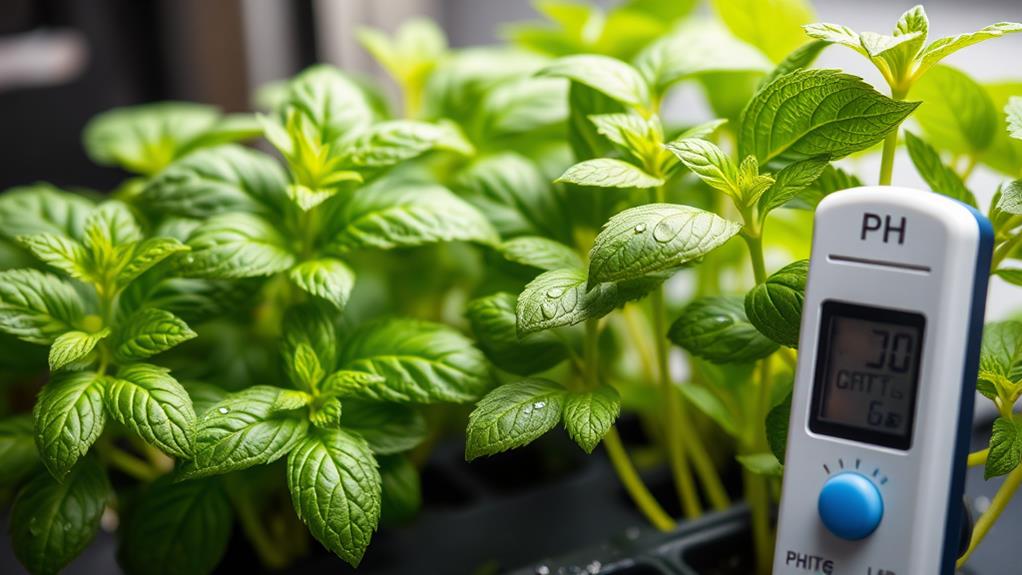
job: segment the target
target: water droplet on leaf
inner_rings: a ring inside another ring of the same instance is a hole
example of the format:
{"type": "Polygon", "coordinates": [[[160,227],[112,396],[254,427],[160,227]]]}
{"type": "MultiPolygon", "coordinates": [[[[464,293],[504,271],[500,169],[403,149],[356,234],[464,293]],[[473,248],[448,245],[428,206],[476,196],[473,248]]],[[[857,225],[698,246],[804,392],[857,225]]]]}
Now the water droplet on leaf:
{"type": "Polygon", "coordinates": [[[533,408],[537,409],[537,410],[545,408],[546,402],[542,401],[538,401],[533,404],[533,408]]]}
{"type": "Polygon", "coordinates": [[[219,407],[217,411],[221,414],[226,414],[230,412],[230,408],[226,407],[219,407]]]}
{"type": "Polygon", "coordinates": [[[539,565],[541,566],[536,567],[535,571],[536,575],[548,575],[550,574],[550,570],[548,566],[544,565],[539,565]]]}
{"type": "Polygon", "coordinates": [[[550,288],[546,293],[547,298],[555,299],[561,297],[564,293],[564,288],[556,288],[550,288]]]}
{"type": "Polygon", "coordinates": [[[633,229],[634,233],[639,234],[644,233],[647,227],[645,224],[641,223],[636,225],[633,229]]]}

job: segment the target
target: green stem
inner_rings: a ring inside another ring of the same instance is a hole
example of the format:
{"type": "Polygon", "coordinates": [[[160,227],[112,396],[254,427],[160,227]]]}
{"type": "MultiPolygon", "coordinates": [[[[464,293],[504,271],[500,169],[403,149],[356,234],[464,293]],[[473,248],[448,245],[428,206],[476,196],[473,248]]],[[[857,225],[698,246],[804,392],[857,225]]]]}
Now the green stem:
{"type": "Polygon", "coordinates": [[[1004,242],[1001,246],[997,248],[993,256],[991,264],[991,270],[996,270],[1000,265],[1014,250],[1022,241],[1022,233],[1019,234],[1004,242]]]}
{"type": "Polygon", "coordinates": [[[687,421],[683,420],[680,407],[680,399],[676,394],[670,380],[666,334],[666,323],[663,287],[659,286],[651,295],[657,366],[665,429],[665,441],[667,448],[669,462],[675,485],[685,516],[689,518],[697,517],[702,514],[702,508],[697,494],[682,440],[682,435],[693,435],[692,431],[686,434],[681,431],[681,427],[687,425],[687,421]]]}
{"type": "Polygon", "coordinates": [[[767,278],[762,240],[759,235],[742,235],[748,247],[753,270],[754,279],[757,284],[765,282],[767,278]]]}
{"type": "MultiPolygon", "coordinates": [[[[899,126],[888,135],[884,140],[882,151],[882,159],[879,180],[879,185],[890,185],[893,177],[893,171],[898,139],[899,126]]],[[[898,101],[903,100],[909,89],[896,89],[892,86],[892,98],[898,101]]]]}
{"type": "Polygon", "coordinates": [[[968,466],[971,467],[985,465],[988,459],[989,453],[989,448],[983,450],[971,453],[968,457],[968,466]]]}
{"type": "MultiPolygon", "coordinates": [[[[678,429],[682,443],[689,448],[687,452],[690,456],[697,476],[703,488],[713,510],[722,511],[731,507],[731,501],[714,463],[707,452],[701,439],[689,425],[680,425],[678,429]]],[[[681,400],[672,403],[680,412],[675,416],[682,421],[687,420],[687,413],[681,400]]]]}
{"type": "Polygon", "coordinates": [[[599,318],[588,318],[585,323],[584,356],[585,371],[584,374],[587,388],[591,390],[597,388],[599,384],[598,363],[599,318]]]}
{"type": "Polygon", "coordinates": [[[272,539],[264,528],[263,520],[259,515],[258,511],[247,496],[247,491],[228,490],[239,520],[247,538],[249,540],[264,566],[272,570],[280,569],[286,566],[289,560],[285,552],[281,551],[278,544],[272,539]]]}
{"type": "Polygon", "coordinates": [[[978,164],[979,159],[975,154],[970,154],[966,165],[963,171],[959,175],[963,183],[967,183],[970,177],[978,164]]]}
{"type": "Polygon", "coordinates": [[[973,552],[982,541],[1011,501],[1022,482],[1022,465],[1008,475],[994,497],[988,510],[984,512],[976,522],[968,549],[959,559],[957,564],[958,568],[965,564],[973,552]]]}
{"type": "Polygon", "coordinates": [[[159,477],[160,473],[146,462],[122,450],[111,444],[101,448],[101,456],[108,464],[117,469],[134,478],[144,482],[149,482],[153,481],[159,477]]]}
{"type": "Polygon", "coordinates": [[[751,517],[757,571],[758,575],[770,575],[773,559],[773,545],[770,520],[770,497],[767,478],[743,469],[743,476],[751,517]]]}
{"type": "Polygon", "coordinates": [[[603,439],[603,444],[608,454],[610,460],[619,478],[632,499],[643,514],[657,529],[666,532],[673,530],[676,526],[675,522],[662,508],[645,485],[630,460],[623,446],[616,427],[611,427],[603,439]]]}

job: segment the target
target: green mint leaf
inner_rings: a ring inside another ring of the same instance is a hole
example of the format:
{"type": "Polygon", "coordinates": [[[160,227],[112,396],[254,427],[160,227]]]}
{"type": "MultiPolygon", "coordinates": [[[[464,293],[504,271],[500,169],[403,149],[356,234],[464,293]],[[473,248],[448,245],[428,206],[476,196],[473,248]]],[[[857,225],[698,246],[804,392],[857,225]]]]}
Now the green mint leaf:
{"type": "Polygon", "coordinates": [[[336,429],[340,426],[343,415],[343,406],[341,402],[337,397],[329,396],[321,396],[312,403],[309,416],[310,422],[319,429],[336,429]]]}
{"type": "Polygon", "coordinates": [[[344,164],[357,168],[385,168],[416,157],[432,150],[452,151],[464,155],[472,155],[475,150],[455,124],[446,123],[436,124],[410,120],[393,120],[373,125],[348,144],[344,151],[344,164]]]}
{"type": "Polygon", "coordinates": [[[93,350],[98,342],[110,334],[109,328],[105,328],[95,333],[88,333],[76,330],[67,332],[57,337],[54,341],[49,352],[49,369],[54,372],[85,359],[93,350]]]}
{"type": "Polygon", "coordinates": [[[782,0],[766,3],[753,0],[714,0],[712,4],[718,15],[736,37],[757,47],[774,62],[781,61],[784,57],[803,43],[802,25],[810,23],[816,18],[809,1],[803,0],[782,0]]]}
{"type": "Polygon", "coordinates": [[[774,183],[774,178],[769,175],[764,175],[759,173],[759,164],[755,157],[750,155],[745,158],[738,167],[738,184],[739,194],[738,199],[743,206],[752,206],[756,204],[761,197],[774,183]]]}
{"type": "Polygon", "coordinates": [[[553,328],[575,325],[591,318],[599,318],[609,313],[615,308],[628,302],[640,298],[662,283],[665,278],[656,276],[615,283],[606,282],[590,287],[586,271],[575,268],[567,268],[544,272],[528,284],[518,297],[516,308],[517,332],[520,338],[533,333],[553,328]]]}
{"type": "Polygon", "coordinates": [[[288,271],[288,276],[294,284],[309,294],[326,300],[341,312],[346,307],[348,299],[355,282],[355,273],[349,266],[342,261],[332,258],[320,258],[299,263],[288,271]]]}
{"type": "Polygon", "coordinates": [[[358,327],[350,335],[338,355],[338,366],[344,369],[362,371],[383,377],[385,381],[369,383],[360,397],[370,399],[403,403],[430,403],[441,402],[464,403],[476,400],[490,387],[490,377],[484,356],[466,337],[449,327],[429,322],[406,319],[393,319],[371,322],[358,327]]]}
{"type": "Polygon", "coordinates": [[[528,379],[503,385],[493,390],[480,401],[470,415],[467,430],[465,458],[470,460],[487,455],[491,455],[529,444],[556,426],[561,420],[567,390],[559,384],[544,379],[528,379]]]}
{"type": "Polygon", "coordinates": [[[738,181],[738,170],[733,161],[716,145],[703,139],[695,138],[689,138],[672,142],[666,145],[667,149],[674,153],[684,165],[704,182],[712,188],[735,198],[739,198],[741,194],[738,181]]]}
{"type": "Polygon", "coordinates": [[[1022,461],[1022,428],[1015,421],[999,416],[994,422],[990,444],[989,453],[984,472],[984,478],[988,480],[994,477],[1005,475],[1017,468],[1022,461]]]}
{"type": "Polygon", "coordinates": [[[551,270],[563,268],[580,268],[583,263],[577,252],[572,248],[557,241],[537,236],[524,236],[505,241],[496,248],[505,259],[511,262],[543,270],[551,270]]]}
{"type": "Polygon", "coordinates": [[[429,435],[427,423],[420,411],[411,406],[389,403],[353,400],[343,400],[344,410],[341,426],[364,438],[374,453],[384,455],[406,452],[421,444],[429,435]]]}
{"type": "Polygon", "coordinates": [[[303,342],[298,344],[295,349],[294,356],[286,359],[290,361],[289,372],[293,373],[298,380],[295,383],[302,389],[315,389],[325,374],[315,350],[308,344],[303,342]]]}
{"type": "Polygon", "coordinates": [[[597,132],[630,153],[639,161],[657,152],[656,146],[664,139],[660,122],[655,116],[647,120],[635,113],[613,113],[609,114],[596,114],[588,117],[596,128],[597,132]]]}
{"type": "Polygon", "coordinates": [[[376,60],[405,90],[414,90],[420,88],[436,65],[447,52],[447,42],[443,31],[431,20],[423,18],[414,18],[401,24],[391,39],[381,32],[373,29],[361,28],[357,30],[357,40],[376,60]]]}
{"type": "Polygon", "coordinates": [[[604,385],[594,390],[582,392],[571,392],[564,397],[563,418],[565,427],[572,439],[587,453],[591,453],[616,421],[620,413],[620,396],[614,388],[604,385]]]}
{"type": "Polygon", "coordinates": [[[829,165],[828,157],[818,157],[794,162],[783,168],[774,175],[774,182],[764,193],[759,201],[760,216],[764,218],[768,213],[786,204],[802,191],[810,186],[819,179],[829,165]]]}
{"type": "Polygon", "coordinates": [[[740,433],[736,424],[740,419],[717,394],[706,387],[693,384],[687,384],[677,387],[684,398],[719,425],[721,429],[731,437],[739,437],[740,433]]]}
{"type": "Polygon", "coordinates": [[[500,84],[487,92],[479,105],[477,123],[483,141],[514,135],[532,133],[542,130],[548,130],[564,122],[569,113],[567,101],[568,84],[558,79],[536,78],[528,77],[500,84]]]}
{"type": "Polygon", "coordinates": [[[317,134],[321,142],[330,143],[366,127],[374,117],[374,113],[365,95],[355,82],[338,69],[328,65],[315,65],[305,70],[287,83],[275,113],[283,123],[290,112],[300,115],[317,134]]]}
{"type": "Polygon", "coordinates": [[[22,246],[28,250],[39,260],[75,278],[86,278],[90,276],[91,261],[87,250],[78,242],[64,235],[48,233],[42,233],[33,235],[17,236],[16,241],[22,246]]]}
{"type": "Polygon", "coordinates": [[[669,204],[649,204],[622,211],[609,220],[598,235],[589,256],[590,261],[588,284],[591,290],[597,283],[634,279],[656,273],[667,272],[703,256],[714,250],[739,232],[741,226],[707,211],[688,206],[669,204]]]}
{"type": "Polygon", "coordinates": [[[803,302],[808,270],[808,260],[799,260],[788,265],[769,276],[765,282],[756,286],[745,295],[744,310],[749,322],[760,332],[778,344],[796,348],[798,343],[803,302]]]}
{"type": "Polygon", "coordinates": [[[71,330],[84,314],[82,299],[71,284],[51,274],[27,269],[0,271],[0,330],[31,343],[49,344],[61,334],[71,330]]]}
{"type": "Polygon", "coordinates": [[[135,244],[130,254],[126,256],[127,262],[116,275],[116,282],[122,286],[129,284],[142,274],[163,261],[176,255],[189,251],[190,248],[176,239],[168,237],[157,237],[144,240],[135,244]]]}
{"type": "Polygon", "coordinates": [[[728,119],[716,119],[710,121],[695,125],[682,132],[675,141],[690,139],[707,139],[721,127],[728,123],[728,119]]]}
{"type": "Polygon", "coordinates": [[[168,311],[152,308],[144,308],[129,317],[115,334],[113,345],[115,359],[122,364],[145,359],[168,350],[197,336],[184,321],[168,311]]]}
{"type": "Polygon", "coordinates": [[[193,140],[212,128],[217,122],[219,114],[213,107],[183,102],[162,102],[112,110],[98,115],[86,125],[83,137],[86,150],[92,160],[101,165],[115,165],[140,174],[149,175],[157,173],[186,151],[193,140]]]}
{"type": "Polygon", "coordinates": [[[649,88],[642,76],[636,69],[624,62],[608,56],[594,55],[573,55],[560,58],[552,62],[538,72],[540,76],[565,78],[588,86],[617,101],[635,108],[644,108],[649,106],[650,98],[649,88]]]}
{"type": "Polygon", "coordinates": [[[846,189],[862,186],[862,182],[858,177],[832,165],[826,165],[817,180],[799,192],[785,205],[791,209],[814,210],[820,201],[829,194],[846,189]]]}
{"type": "Polygon", "coordinates": [[[842,25],[827,23],[814,23],[802,26],[805,34],[811,38],[829,43],[839,44],[851,48],[868,58],[869,56],[862,44],[859,34],[847,27],[842,25]]]}
{"type": "Polygon", "coordinates": [[[1005,105],[1003,110],[1006,116],[1007,120],[1009,135],[1013,138],[1022,140],[1022,96],[1013,96],[1008,99],[1008,103],[1005,105]]]}
{"type": "Polygon", "coordinates": [[[359,564],[379,521],[381,510],[381,479],[376,461],[365,440],[353,434],[340,430],[325,431],[320,430],[301,441],[288,458],[287,467],[288,486],[296,512],[315,538],[332,552],[353,566],[359,564]]]}
{"type": "Polygon", "coordinates": [[[786,456],[786,446],[790,420],[791,406],[793,396],[790,392],[782,402],[771,408],[767,415],[765,423],[766,427],[766,435],[771,451],[777,460],[783,464],[786,456]]]}
{"type": "Polygon", "coordinates": [[[1001,212],[1017,215],[1022,215],[1022,180],[1015,180],[1000,189],[1000,194],[995,209],[1001,212]]]}
{"type": "Polygon", "coordinates": [[[538,235],[566,241],[568,237],[568,216],[566,204],[562,194],[553,188],[549,180],[534,162],[514,152],[501,152],[481,157],[459,173],[452,189],[486,216],[503,238],[524,235],[538,235]]]}
{"type": "Polygon", "coordinates": [[[744,73],[759,74],[770,70],[773,64],[762,52],[745,41],[740,40],[718,23],[702,19],[683,24],[674,32],[655,41],[645,48],[635,59],[635,66],[657,94],[664,94],[668,88],[682,80],[703,75],[744,73]]]}
{"type": "Polygon", "coordinates": [[[185,478],[190,478],[221,474],[273,462],[291,451],[307,434],[309,423],[305,415],[278,409],[277,402],[281,394],[287,390],[263,385],[258,385],[230,395],[208,410],[195,424],[193,459],[182,466],[181,475],[185,478]]]}
{"type": "Polygon", "coordinates": [[[147,364],[134,364],[121,369],[114,378],[109,379],[105,387],[104,400],[109,416],[134,432],[145,441],[170,455],[181,458],[189,458],[192,453],[192,432],[197,418],[187,391],[169,373],[167,369],[147,364]]]}
{"type": "Polygon", "coordinates": [[[90,248],[98,262],[109,261],[113,249],[141,240],[144,236],[129,207],[120,201],[112,200],[103,203],[98,206],[90,213],[85,225],[85,245],[90,248]],[[99,255],[104,254],[105,258],[99,255]]]}
{"type": "Polygon", "coordinates": [[[104,387],[106,382],[103,376],[89,372],[71,372],[53,376],[40,393],[33,411],[35,438],[39,453],[48,470],[58,481],[62,481],[81,456],[85,455],[103,430],[106,415],[103,406],[104,387]]]}
{"type": "Polygon", "coordinates": [[[906,130],[905,135],[906,144],[910,157],[918,172],[933,192],[950,197],[976,207],[977,205],[975,196],[967,187],[955,171],[944,163],[936,149],[911,132],[906,130]]]}
{"type": "MultiPolygon", "coordinates": [[[[290,379],[297,387],[310,391],[316,388],[305,386],[309,378],[307,369],[298,369],[296,357],[306,354],[298,349],[306,348],[314,352],[318,369],[312,369],[327,374],[335,369],[337,354],[337,333],[330,314],[313,304],[306,304],[289,309],[285,316],[283,324],[283,339],[281,345],[282,358],[290,379]]],[[[308,367],[312,362],[308,358],[304,363],[308,367]]]]}
{"type": "Polygon", "coordinates": [[[597,132],[596,128],[589,118],[595,115],[614,113],[622,113],[627,111],[624,105],[616,100],[585,84],[574,81],[570,83],[569,94],[568,141],[574,153],[574,157],[582,159],[606,156],[613,148],[608,140],[597,132]]]}
{"type": "Polygon", "coordinates": [[[384,384],[386,379],[382,376],[367,372],[351,370],[339,370],[332,373],[317,387],[322,395],[341,397],[346,398],[363,396],[367,393],[366,388],[371,384],[384,384]]]}
{"type": "Polygon", "coordinates": [[[493,227],[480,212],[445,188],[437,185],[403,181],[397,182],[384,178],[353,192],[337,216],[330,246],[334,251],[343,252],[364,248],[389,249],[452,241],[471,241],[487,244],[495,244],[499,239],[493,227]]]}
{"type": "Polygon", "coordinates": [[[288,182],[286,174],[274,158],[256,150],[234,145],[227,145],[191,154],[175,162],[146,183],[141,193],[141,199],[148,207],[159,212],[197,218],[205,218],[222,213],[239,211],[268,213],[285,208],[288,204],[285,193],[288,182]]]}
{"type": "Polygon", "coordinates": [[[118,560],[128,573],[143,573],[155,575],[173,575],[183,573],[206,575],[213,572],[226,551],[232,529],[233,513],[228,495],[218,479],[214,478],[175,482],[169,477],[162,477],[149,486],[124,515],[118,560]]]}
{"type": "Polygon", "coordinates": [[[1017,286],[1022,286],[1022,269],[1016,269],[1002,268],[995,271],[994,274],[1000,277],[1010,284],[1017,286]]]}
{"type": "Polygon", "coordinates": [[[941,60],[951,54],[966,47],[989,39],[1001,37],[1006,34],[1022,31],[1022,24],[1010,22],[1000,22],[983,28],[977,32],[958,35],[953,37],[942,38],[935,41],[922,50],[918,57],[919,63],[919,68],[916,74],[917,77],[941,60]]]}
{"type": "Polygon", "coordinates": [[[770,355],[777,350],[777,344],[764,336],[751,324],[746,316],[741,298],[729,296],[712,296],[695,300],[684,308],[681,315],[671,326],[667,335],[670,340],[694,355],[715,363],[741,363],[754,361],[770,355]]]}
{"type": "Polygon", "coordinates": [[[258,216],[242,213],[233,213],[212,217],[197,228],[187,240],[192,250],[187,268],[188,272],[204,277],[216,279],[233,279],[271,275],[286,270],[294,264],[294,256],[289,249],[286,240],[270,222],[258,216]]]}
{"type": "Polygon", "coordinates": [[[85,222],[94,207],[91,201],[81,196],[60,190],[48,184],[36,184],[31,186],[17,187],[5,191],[0,197],[0,235],[12,239],[22,235],[51,234],[81,240],[84,236],[85,222]]]}
{"type": "Polygon", "coordinates": [[[19,491],[11,509],[11,537],[15,555],[30,572],[40,574],[57,574],[92,542],[99,529],[101,517],[113,493],[102,466],[94,458],[85,458],[62,483],[43,472],[38,474],[19,491]]]}
{"type": "Polygon", "coordinates": [[[737,455],[736,459],[743,467],[754,474],[770,477],[781,477],[783,474],[783,466],[772,453],[756,453],[758,454],[737,455]]]}
{"type": "Polygon", "coordinates": [[[664,180],[651,175],[635,165],[621,160],[608,158],[599,158],[580,162],[570,167],[554,182],[561,183],[569,183],[585,186],[619,188],[654,188],[664,184],[664,180]]]}
{"type": "Polygon", "coordinates": [[[473,300],[468,304],[466,314],[480,349],[494,365],[510,373],[523,376],[545,371],[568,358],[568,350],[564,342],[551,333],[541,333],[519,338],[517,334],[516,303],[517,298],[512,294],[504,292],[494,294],[473,300]]]}
{"type": "Polygon", "coordinates": [[[31,415],[25,414],[0,419],[0,459],[5,463],[0,468],[0,487],[13,487],[26,477],[36,468],[39,462],[39,457],[34,438],[33,420],[31,415]]]}
{"type": "Polygon", "coordinates": [[[1022,380],[1022,322],[1014,321],[1004,321],[987,324],[984,329],[980,359],[980,370],[998,375],[1013,381],[1022,380]]]}
{"type": "Polygon", "coordinates": [[[928,141],[937,144],[944,150],[962,154],[979,155],[989,149],[998,133],[1000,122],[999,113],[987,91],[967,74],[954,68],[943,66],[936,66],[914,84],[910,96],[923,102],[912,116],[919,124],[928,141]]]}
{"type": "Polygon", "coordinates": [[[794,160],[824,155],[836,159],[867,148],[880,141],[896,128],[919,104],[915,102],[895,101],[879,93],[859,78],[831,70],[812,69],[795,71],[779,78],[758,92],[743,110],[739,135],[739,156],[754,155],[763,165],[776,158],[794,160]]]}
{"type": "Polygon", "coordinates": [[[393,525],[407,522],[416,516],[422,504],[421,485],[419,472],[415,466],[407,457],[399,456],[387,456],[379,458],[382,487],[381,521],[386,525],[393,525]]]}
{"type": "Polygon", "coordinates": [[[309,406],[313,400],[313,396],[305,391],[286,389],[282,389],[278,394],[272,406],[273,411],[291,411],[300,409],[309,406]]]}
{"type": "Polygon", "coordinates": [[[219,386],[208,383],[193,380],[182,382],[187,391],[191,399],[194,411],[198,417],[202,416],[213,406],[227,397],[228,392],[219,386]]]}

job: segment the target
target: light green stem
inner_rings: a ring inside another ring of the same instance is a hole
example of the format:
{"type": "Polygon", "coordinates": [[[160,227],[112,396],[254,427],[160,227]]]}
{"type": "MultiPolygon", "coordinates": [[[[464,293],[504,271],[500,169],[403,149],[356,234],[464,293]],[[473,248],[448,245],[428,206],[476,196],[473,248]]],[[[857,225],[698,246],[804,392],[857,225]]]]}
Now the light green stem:
{"type": "MultiPolygon", "coordinates": [[[[882,151],[882,159],[879,180],[879,185],[890,185],[892,181],[894,164],[898,140],[898,135],[900,128],[900,124],[884,140],[882,151]]],[[[897,89],[892,86],[892,99],[899,101],[903,100],[909,88],[897,89]]]]}
{"type": "Polygon", "coordinates": [[[1006,241],[999,247],[997,249],[993,255],[991,265],[991,270],[996,270],[1000,265],[1022,242],[1022,233],[1017,235],[1006,241]]]}
{"type": "Polygon", "coordinates": [[[968,457],[968,466],[971,467],[985,465],[988,459],[989,453],[989,448],[983,450],[971,453],[968,457]]]}
{"type": "Polygon", "coordinates": [[[958,568],[964,565],[974,551],[982,541],[1006,508],[1022,483],[1022,465],[1009,474],[995,495],[988,510],[984,512],[976,522],[968,549],[959,559],[957,563],[958,568]]]}
{"type": "Polygon", "coordinates": [[[656,528],[665,532],[673,530],[676,526],[675,522],[662,508],[645,485],[631,462],[623,446],[616,428],[612,426],[603,439],[603,444],[608,454],[610,460],[621,482],[639,509],[656,528]]]}
{"type": "Polygon", "coordinates": [[[160,473],[146,462],[112,445],[103,448],[101,452],[101,457],[109,464],[113,467],[136,479],[145,482],[149,482],[153,481],[159,477],[160,473]]]}

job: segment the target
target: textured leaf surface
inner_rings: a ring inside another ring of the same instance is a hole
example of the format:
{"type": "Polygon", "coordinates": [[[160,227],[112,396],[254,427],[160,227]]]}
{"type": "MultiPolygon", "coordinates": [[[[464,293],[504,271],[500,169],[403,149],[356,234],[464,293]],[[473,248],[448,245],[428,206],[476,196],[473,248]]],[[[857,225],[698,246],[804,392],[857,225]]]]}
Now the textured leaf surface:
{"type": "Polygon", "coordinates": [[[768,443],[772,452],[779,462],[784,463],[786,455],[786,445],[789,426],[792,398],[792,394],[789,393],[785,399],[769,411],[766,420],[766,433],[768,443]]]}
{"type": "Polygon", "coordinates": [[[301,442],[288,457],[288,485],[296,512],[316,539],[331,551],[353,566],[359,564],[379,521],[381,510],[381,479],[376,461],[366,442],[356,435],[340,430],[316,432],[301,442]]]}
{"type": "Polygon", "coordinates": [[[85,454],[102,432],[105,422],[105,412],[103,406],[103,395],[106,381],[103,376],[89,372],[73,372],[54,376],[43,388],[39,395],[33,413],[36,444],[43,462],[54,478],[62,481],[81,456],[85,454]]]}
{"type": "Polygon", "coordinates": [[[76,278],[84,278],[89,275],[90,261],[90,256],[85,248],[78,242],[62,234],[43,233],[16,237],[18,243],[27,249],[39,260],[76,278]]]}
{"type": "Polygon", "coordinates": [[[466,314],[480,348],[490,361],[503,370],[519,375],[529,375],[549,369],[567,358],[568,352],[564,342],[551,333],[540,333],[519,338],[517,334],[516,304],[517,298],[512,293],[500,292],[495,294],[472,300],[467,307],[466,314]]]}
{"type": "Polygon", "coordinates": [[[743,111],[739,135],[739,156],[754,155],[763,165],[775,158],[795,160],[824,155],[836,159],[867,148],[878,142],[895,129],[918,106],[917,102],[895,101],[877,92],[859,78],[831,70],[798,70],[777,79],[756,94],[743,111]]]}
{"type": "Polygon", "coordinates": [[[478,398],[491,385],[485,357],[466,337],[449,327],[429,322],[404,319],[393,319],[373,322],[361,326],[352,332],[338,356],[338,365],[345,369],[362,371],[381,376],[385,381],[366,385],[364,398],[402,403],[469,402],[478,398]]]}
{"type": "Polygon", "coordinates": [[[437,124],[408,120],[393,120],[373,125],[353,140],[345,150],[345,161],[353,167],[376,168],[388,167],[413,158],[433,149],[446,149],[468,155],[474,152],[472,146],[453,124],[437,124]]]}
{"type": "Polygon", "coordinates": [[[175,255],[189,251],[189,248],[176,239],[168,237],[155,237],[140,241],[132,247],[131,251],[125,257],[126,263],[117,273],[116,280],[121,286],[126,285],[148,270],[165,260],[175,255]]]}
{"type": "Polygon", "coordinates": [[[330,247],[340,252],[366,248],[389,249],[449,241],[472,241],[488,244],[497,243],[498,237],[492,226],[480,212],[445,188],[436,185],[408,182],[395,182],[382,179],[375,184],[361,188],[354,192],[340,213],[330,247]]]}
{"type": "Polygon", "coordinates": [[[11,238],[23,235],[31,235],[43,233],[66,236],[79,241],[84,237],[85,222],[94,206],[91,201],[81,196],[60,190],[48,184],[35,184],[35,185],[11,188],[0,195],[0,235],[11,238]]]}
{"type": "Polygon", "coordinates": [[[288,277],[303,291],[332,303],[339,310],[343,310],[346,305],[351,291],[355,283],[355,272],[342,261],[332,258],[320,258],[299,263],[288,271],[288,277]]]}
{"type": "Polygon", "coordinates": [[[194,459],[183,466],[183,476],[196,477],[221,474],[275,461],[293,449],[306,435],[309,426],[306,414],[277,410],[276,403],[284,389],[259,385],[231,395],[211,408],[196,423],[194,437],[194,459]]]}
{"type": "Polygon", "coordinates": [[[118,334],[114,346],[115,357],[121,362],[129,362],[144,359],[170,349],[197,336],[184,321],[169,312],[153,308],[145,308],[128,318],[118,334]]]}
{"type": "Polygon", "coordinates": [[[828,167],[829,163],[826,157],[820,157],[794,162],[777,172],[774,177],[775,181],[759,200],[760,213],[764,216],[771,211],[786,204],[800,192],[816,182],[828,167]]]}
{"type": "Polygon", "coordinates": [[[666,147],[674,153],[683,164],[709,186],[726,194],[736,197],[740,196],[737,168],[734,163],[721,149],[714,144],[705,140],[697,138],[687,138],[670,143],[666,147]]]}
{"type": "Polygon", "coordinates": [[[307,347],[315,353],[318,367],[324,373],[330,373],[335,369],[337,353],[337,333],[330,314],[315,304],[306,304],[291,308],[286,314],[283,323],[283,340],[281,344],[281,351],[288,374],[292,382],[301,387],[308,380],[299,369],[295,359],[300,355],[299,348],[307,347]]]}
{"type": "Polygon", "coordinates": [[[25,414],[9,417],[0,421],[0,461],[5,462],[0,468],[0,487],[12,487],[31,472],[38,465],[39,457],[34,438],[33,421],[31,415],[25,414]]]}
{"type": "Polygon", "coordinates": [[[767,356],[777,350],[777,344],[764,336],[752,325],[746,317],[741,298],[725,296],[699,298],[687,306],[681,315],[671,326],[668,336],[672,341],[694,355],[715,363],[740,363],[753,361],[767,356]]]}
{"type": "Polygon", "coordinates": [[[607,56],[593,55],[574,55],[560,58],[552,62],[540,71],[539,75],[553,77],[562,77],[588,86],[622,103],[635,107],[648,106],[649,96],[649,89],[646,82],[636,69],[621,61],[607,56]]]}
{"type": "Polygon", "coordinates": [[[981,351],[980,364],[980,370],[994,373],[1005,377],[1012,381],[1016,381],[1022,377],[1022,322],[1014,321],[1005,321],[987,324],[984,329],[981,351]]]}
{"type": "Polygon", "coordinates": [[[164,575],[190,574],[201,575],[211,574],[223,556],[230,538],[233,516],[229,498],[219,480],[214,478],[175,482],[167,476],[153,483],[127,513],[122,528],[123,537],[118,560],[129,574],[164,575]]]}
{"type": "Polygon", "coordinates": [[[648,204],[623,211],[610,219],[599,234],[590,253],[589,282],[590,289],[597,283],[639,278],[646,275],[673,269],[705,255],[738,233],[740,225],[722,218],[712,213],[688,206],[669,204],[648,204]]]}
{"type": "Polygon", "coordinates": [[[609,386],[602,386],[592,391],[568,393],[565,398],[563,412],[564,425],[572,439],[587,453],[591,453],[614,423],[620,412],[620,397],[616,390],[609,386]]]}
{"type": "Polygon", "coordinates": [[[955,171],[944,163],[936,149],[912,133],[906,130],[905,137],[907,148],[912,161],[921,177],[925,180],[932,191],[961,201],[974,207],[977,205],[975,197],[955,171]]]}
{"type": "Polygon", "coordinates": [[[1001,211],[1016,215],[1022,215],[1022,180],[1016,180],[1002,187],[1000,197],[995,208],[1001,211]]]}
{"type": "Polygon", "coordinates": [[[994,420],[989,453],[984,472],[984,478],[988,480],[992,478],[1010,473],[1022,462],[1022,428],[1013,420],[1000,417],[994,420]]]}
{"type": "Polygon", "coordinates": [[[581,162],[568,168],[556,181],[560,183],[569,183],[586,186],[617,188],[651,188],[663,185],[664,181],[647,173],[633,164],[621,160],[606,158],[599,158],[581,162]]]}
{"type": "Polygon", "coordinates": [[[116,376],[107,382],[104,399],[108,412],[112,418],[133,431],[148,443],[175,457],[189,458],[192,453],[192,434],[196,418],[190,397],[187,392],[169,373],[168,369],[146,364],[134,364],[121,369],[116,376]]]}
{"type": "Polygon", "coordinates": [[[523,236],[506,241],[500,244],[497,249],[508,261],[544,270],[551,270],[569,267],[577,268],[582,266],[582,261],[578,254],[572,248],[557,241],[537,236],[523,236]]]}
{"type": "Polygon", "coordinates": [[[527,379],[522,381],[503,385],[492,391],[483,398],[469,416],[466,441],[466,459],[470,460],[486,455],[491,455],[530,443],[557,425],[560,421],[567,391],[563,386],[544,379],[527,379]]]}
{"type": "Polygon", "coordinates": [[[57,337],[51,347],[49,354],[49,365],[51,371],[57,371],[73,363],[80,361],[90,354],[98,342],[109,335],[109,329],[106,328],[96,333],[89,333],[78,331],[69,331],[57,337]]]}
{"type": "Polygon", "coordinates": [[[285,239],[276,228],[263,218],[245,213],[232,213],[210,218],[191,234],[188,243],[192,250],[188,271],[206,277],[217,279],[234,279],[269,275],[291,268],[295,258],[288,248],[285,239]]]}
{"type": "Polygon", "coordinates": [[[81,298],[71,284],[54,275],[29,269],[0,271],[0,329],[25,341],[43,344],[52,342],[59,335],[70,330],[83,314],[81,298]]]}
{"type": "Polygon", "coordinates": [[[414,448],[427,438],[429,432],[425,418],[415,407],[397,404],[355,400],[343,401],[344,409],[342,427],[356,433],[366,441],[374,453],[384,455],[404,452],[414,448]]]}
{"type": "Polygon", "coordinates": [[[56,574],[90,544],[98,531],[103,512],[112,495],[110,486],[102,466],[92,458],[85,458],[62,483],[44,472],[38,474],[20,490],[11,509],[11,535],[14,552],[20,562],[32,573],[43,575],[56,574]]]}
{"type": "Polygon", "coordinates": [[[766,281],[752,289],[745,297],[744,308],[749,321],[763,334],[777,343],[794,348],[798,345],[802,308],[808,270],[808,260],[800,260],[788,265],[768,277],[766,281]]]}

